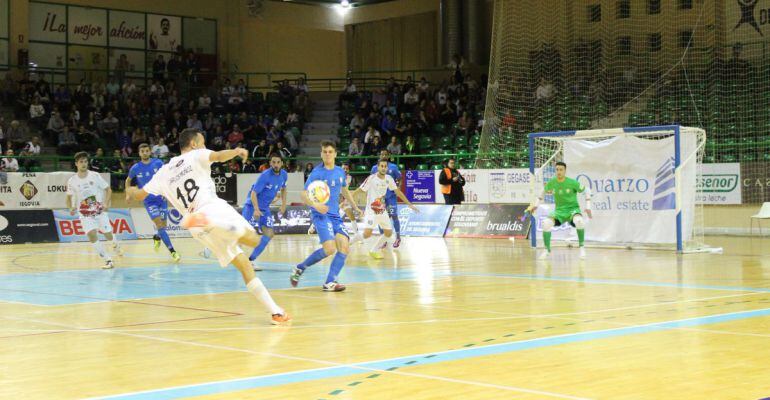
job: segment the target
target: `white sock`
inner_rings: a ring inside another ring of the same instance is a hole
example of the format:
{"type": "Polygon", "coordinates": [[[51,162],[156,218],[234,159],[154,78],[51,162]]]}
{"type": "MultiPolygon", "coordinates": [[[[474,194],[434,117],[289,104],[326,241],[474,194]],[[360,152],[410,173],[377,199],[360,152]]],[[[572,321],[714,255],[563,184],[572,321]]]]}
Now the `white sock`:
{"type": "Polygon", "coordinates": [[[284,310],[277,305],[272,298],[260,279],[256,277],[247,284],[248,291],[254,295],[260,303],[261,303],[269,310],[271,314],[283,314],[284,310]]]}
{"type": "Polygon", "coordinates": [[[372,252],[378,251],[382,246],[383,244],[387,242],[387,237],[383,235],[380,235],[380,236],[373,246],[370,250],[372,252]]]}
{"type": "Polygon", "coordinates": [[[115,248],[119,247],[119,244],[116,233],[115,235],[114,233],[113,236],[112,243],[115,248]]]}
{"type": "Polygon", "coordinates": [[[351,222],[351,229],[354,234],[358,235],[358,223],[354,220],[352,221],[351,222]]]}
{"type": "Polygon", "coordinates": [[[106,253],[102,244],[101,241],[97,240],[97,241],[92,243],[92,244],[96,250],[100,257],[101,257],[106,261],[110,261],[111,257],[106,253]]]}

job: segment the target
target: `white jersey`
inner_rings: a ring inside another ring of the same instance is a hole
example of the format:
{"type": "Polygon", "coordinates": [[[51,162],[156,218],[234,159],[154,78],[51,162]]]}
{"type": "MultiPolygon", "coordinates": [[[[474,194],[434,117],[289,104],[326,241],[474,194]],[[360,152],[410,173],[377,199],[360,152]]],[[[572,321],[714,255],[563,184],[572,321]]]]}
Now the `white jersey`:
{"type": "Polygon", "coordinates": [[[81,216],[92,216],[100,214],[103,210],[105,190],[109,188],[109,184],[96,172],[92,171],[88,171],[85,178],[81,178],[77,173],[70,177],[67,183],[67,195],[72,196],[73,204],[77,206],[78,211],[81,216]]]}
{"type": "Polygon", "coordinates": [[[367,210],[371,210],[375,213],[382,213],[385,209],[385,200],[384,198],[388,190],[396,190],[397,186],[394,180],[391,176],[387,175],[383,178],[381,178],[376,174],[372,174],[366,179],[360,187],[361,190],[367,193],[367,200],[366,204],[367,210]]]}
{"type": "Polygon", "coordinates": [[[148,183],[144,185],[142,189],[151,194],[164,196],[182,215],[186,215],[206,205],[219,200],[216,194],[215,184],[211,177],[211,162],[209,158],[212,151],[207,149],[197,149],[173,158],[159,170],[148,183]]]}

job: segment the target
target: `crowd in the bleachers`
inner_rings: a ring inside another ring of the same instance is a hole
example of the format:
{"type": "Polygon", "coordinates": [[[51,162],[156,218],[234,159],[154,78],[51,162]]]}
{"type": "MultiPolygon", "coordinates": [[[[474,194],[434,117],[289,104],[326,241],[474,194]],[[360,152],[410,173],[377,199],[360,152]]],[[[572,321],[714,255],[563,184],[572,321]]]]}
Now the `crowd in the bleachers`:
{"type": "Polygon", "coordinates": [[[116,157],[111,163],[96,162],[93,168],[116,173],[125,172],[130,167],[120,160],[137,156],[138,145],[149,143],[155,157],[166,158],[179,153],[178,135],[184,128],[197,128],[205,133],[208,147],[215,150],[241,147],[249,149],[255,160],[250,164],[231,163],[223,168],[238,171],[245,168],[259,169],[268,153],[277,152],[289,157],[299,148],[298,141],[310,109],[307,86],[301,78],[293,84],[283,81],[265,98],[262,93],[249,90],[243,79],[224,77],[220,79],[199,75],[195,53],[188,52],[183,55],[175,54],[167,63],[159,55],[153,66],[152,79],[145,82],[117,68],[106,78],[83,79],[70,87],[52,81],[49,75],[26,71],[17,79],[11,72],[7,73],[1,87],[4,104],[14,109],[14,120],[7,126],[0,120],[0,148],[29,158],[21,160],[21,169],[32,169],[40,165],[29,152],[52,146],[60,156],[71,155],[80,150],[86,150],[97,156],[116,157]],[[32,144],[31,136],[35,136],[36,143],[32,144]]]}
{"type": "MultiPolygon", "coordinates": [[[[340,118],[341,127],[338,133],[343,156],[377,156],[384,148],[395,156],[434,153],[453,152],[458,149],[464,149],[470,137],[478,132],[482,124],[487,84],[485,74],[477,80],[459,66],[441,82],[429,82],[423,77],[415,82],[410,75],[402,82],[390,77],[383,85],[371,90],[359,90],[354,80],[349,78],[339,98],[340,118]]],[[[418,164],[417,159],[404,158],[404,165],[418,164]]]]}

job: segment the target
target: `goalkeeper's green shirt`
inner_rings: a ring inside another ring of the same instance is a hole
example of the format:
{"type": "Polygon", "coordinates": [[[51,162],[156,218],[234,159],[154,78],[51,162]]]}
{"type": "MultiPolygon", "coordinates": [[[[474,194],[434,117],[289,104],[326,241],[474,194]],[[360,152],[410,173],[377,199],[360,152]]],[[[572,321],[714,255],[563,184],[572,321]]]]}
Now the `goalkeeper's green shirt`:
{"type": "Polygon", "coordinates": [[[560,182],[555,177],[548,181],[545,187],[546,192],[550,192],[553,194],[555,205],[555,209],[557,212],[562,211],[571,211],[577,209],[579,214],[580,206],[577,197],[577,193],[582,193],[586,189],[576,180],[571,178],[565,177],[564,181],[560,182]]]}

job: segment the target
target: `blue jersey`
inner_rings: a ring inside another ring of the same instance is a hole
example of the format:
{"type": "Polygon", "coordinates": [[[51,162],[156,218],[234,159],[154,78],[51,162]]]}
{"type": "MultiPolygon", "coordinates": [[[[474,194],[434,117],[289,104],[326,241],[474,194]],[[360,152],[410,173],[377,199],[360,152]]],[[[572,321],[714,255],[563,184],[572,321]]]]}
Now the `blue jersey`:
{"type": "MultiPolygon", "coordinates": [[[[130,169],[128,175],[136,184],[140,188],[144,187],[164,164],[160,159],[155,158],[151,158],[147,164],[140,161],[133,165],[130,169]]],[[[150,195],[145,200],[146,204],[148,199],[152,202],[153,201],[162,200],[162,196],[150,195]]]]}
{"type": "MultiPolygon", "coordinates": [[[[322,163],[313,169],[305,183],[305,189],[306,191],[311,182],[319,180],[326,182],[330,190],[330,198],[326,205],[328,206],[328,210],[327,215],[337,217],[339,217],[339,200],[342,188],[346,186],[346,173],[340,166],[334,166],[333,169],[326,169],[322,163]]],[[[311,208],[312,214],[316,216],[324,215],[319,213],[313,208],[311,208]]]]}
{"type": "Polygon", "coordinates": [[[285,188],[288,179],[288,175],[286,171],[282,170],[277,174],[274,173],[272,169],[268,169],[263,172],[252,186],[247,196],[245,206],[253,207],[251,196],[252,192],[256,193],[259,210],[264,213],[269,211],[269,207],[272,202],[281,189],[285,188]]]}
{"type": "MultiPolygon", "coordinates": [[[[398,166],[392,162],[388,162],[388,168],[386,174],[392,177],[394,181],[399,182],[402,176],[398,166]]],[[[390,198],[395,199],[396,197],[395,192],[389,189],[388,189],[386,193],[386,198],[390,198]]],[[[376,163],[371,170],[371,174],[376,174],[378,170],[378,166],[376,163]]]]}

